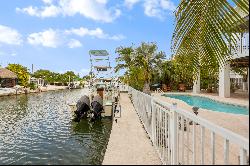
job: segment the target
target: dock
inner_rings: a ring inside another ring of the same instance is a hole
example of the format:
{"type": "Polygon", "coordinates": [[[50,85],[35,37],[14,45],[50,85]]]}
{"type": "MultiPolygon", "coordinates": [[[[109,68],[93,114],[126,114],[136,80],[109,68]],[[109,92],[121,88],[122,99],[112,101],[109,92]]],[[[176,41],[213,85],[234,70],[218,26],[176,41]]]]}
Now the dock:
{"type": "Polygon", "coordinates": [[[102,165],[120,165],[129,164],[140,165],[160,165],[162,164],[158,156],[156,151],[153,146],[145,131],[135,110],[129,98],[127,93],[121,93],[120,103],[122,112],[121,113],[121,118],[117,118],[117,124],[114,120],[113,124],[112,129],[103,162],[102,165]]]}

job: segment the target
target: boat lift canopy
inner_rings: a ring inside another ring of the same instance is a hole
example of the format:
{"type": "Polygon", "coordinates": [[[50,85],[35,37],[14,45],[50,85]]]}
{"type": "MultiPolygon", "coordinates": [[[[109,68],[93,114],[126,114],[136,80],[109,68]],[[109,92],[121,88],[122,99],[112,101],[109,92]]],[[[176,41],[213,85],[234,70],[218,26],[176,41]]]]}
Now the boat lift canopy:
{"type": "Polygon", "coordinates": [[[109,53],[105,50],[90,50],[89,53],[90,55],[97,56],[109,56],[109,53]]]}

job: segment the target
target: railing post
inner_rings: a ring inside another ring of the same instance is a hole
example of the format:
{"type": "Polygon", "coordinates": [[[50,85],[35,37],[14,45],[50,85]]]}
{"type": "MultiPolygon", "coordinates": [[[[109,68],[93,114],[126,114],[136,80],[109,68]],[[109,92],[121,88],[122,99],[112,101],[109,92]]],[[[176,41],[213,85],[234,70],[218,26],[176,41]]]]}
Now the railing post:
{"type": "Polygon", "coordinates": [[[171,144],[172,144],[171,147],[171,151],[172,155],[171,153],[172,159],[171,164],[176,165],[178,164],[178,151],[177,147],[178,141],[177,142],[178,137],[177,139],[178,130],[178,126],[177,122],[178,122],[177,116],[177,112],[175,111],[177,107],[176,103],[174,103],[170,111],[171,111],[171,115],[170,128],[171,132],[170,130],[171,136],[170,134],[171,144]]]}
{"type": "Polygon", "coordinates": [[[155,145],[155,111],[156,113],[155,108],[154,101],[155,100],[151,99],[151,105],[152,113],[151,128],[151,134],[153,145],[155,145]]]}
{"type": "Polygon", "coordinates": [[[247,165],[247,151],[245,149],[241,148],[240,151],[240,165],[247,165]]]}

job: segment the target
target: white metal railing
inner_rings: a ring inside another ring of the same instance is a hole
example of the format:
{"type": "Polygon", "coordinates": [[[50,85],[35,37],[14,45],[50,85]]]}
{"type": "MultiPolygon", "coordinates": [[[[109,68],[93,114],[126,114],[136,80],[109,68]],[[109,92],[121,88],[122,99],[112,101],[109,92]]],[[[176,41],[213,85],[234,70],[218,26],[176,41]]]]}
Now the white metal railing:
{"type": "Polygon", "coordinates": [[[122,92],[128,92],[128,86],[123,84],[119,84],[119,90],[122,92]]]}
{"type": "Polygon", "coordinates": [[[165,93],[159,88],[158,88],[153,92],[158,93],[165,93]]]}
{"type": "Polygon", "coordinates": [[[249,56],[249,32],[245,33],[240,34],[242,33],[234,34],[239,37],[239,41],[238,39],[236,46],[232,46],[231,48],[231,52],[234,58],[249,56]]]}
{"type": "Polygon", "coordinates": [[[163,164],[237,164],[245,165],[249,163],[248,159],[249,151],[249,140],[241,136],[214,124],[198,116],[191,112],[178,108],[174,105],[160,101],[153,97],[129,87],[128,88],[128,93],[130,96],[135,109],[160,158],[163,164]]]}

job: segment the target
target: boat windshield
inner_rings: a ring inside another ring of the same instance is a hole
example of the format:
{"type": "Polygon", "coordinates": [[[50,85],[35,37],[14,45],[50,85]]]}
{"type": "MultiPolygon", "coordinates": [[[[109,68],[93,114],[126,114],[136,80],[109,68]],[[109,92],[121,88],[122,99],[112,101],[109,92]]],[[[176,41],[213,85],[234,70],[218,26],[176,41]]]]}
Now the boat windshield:
{"type": "Polygon", "coordinates": [[[96,84],[96,88],[98,89],[102,89],[103,87],[103,89],[107,86],[104,84],[96,84]]]}

